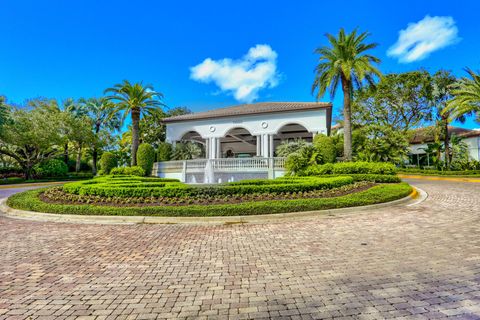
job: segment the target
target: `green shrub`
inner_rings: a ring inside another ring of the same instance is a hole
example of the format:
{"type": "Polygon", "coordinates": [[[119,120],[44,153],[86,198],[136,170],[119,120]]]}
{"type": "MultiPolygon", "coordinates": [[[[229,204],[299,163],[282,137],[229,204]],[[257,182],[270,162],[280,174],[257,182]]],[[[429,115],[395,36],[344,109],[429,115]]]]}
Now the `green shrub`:
{"type": "Polygon", "coordinates": [[[117,167],[112,169],[110,173],[110,174],[115,175],[122,175],[141,176],[139,177],[145,176],[145,172],[143,168],[139,166],[133,166],[131,167],[117,167]]]}
{"type": "Polygon", "coordinates": [[[414,174],[429,175],[450,176],[471,176],[480,175],[480,170],[470,170],[456,171],[438,170],[430,169],[410,168],[402,168],[398,169],[399,173],[414,174]]]}
{"type": "Polygon", "coordinates": [[[93,215],[120,215],[129,216],[133,215],[152,216],[226,216],[267,214],[319,210],[368,205],[390,201],[402,198],[409,195],[412,189],[407,183],[377,185],[367,190],[334,198],[311,198],[290,200],[262,201],[254,201],[235,204],[207,205],[165,206],[121,207],[86,205],[66,205],[45,203],[39,199],[39,194],[44,190],[38,189],[24,192],[13,195],[7,201],[7,205],[17,209],[44,212],[64,214],[93,215]]]}
{"type": "Polygon", "coordinates": [[[304,170],[301,174],[307,176],[315,176],[333,174],[344,174],[348,175],[353,174],[377,174],[392,175],[396,174],[397,169],[394,164],[388,163],[364,162],[340,162],[340,163],[310,166],[304,170]]]}
{"type": "Polygon", "coordinates": [[[171,160],[172,154],[172,146],[171,144],[166,142],[163,142],[159,144],[157,154],[157,161],[161,162],[162,161],[167,161],[171,160]]]}
{"type": "Polygon", "coordinates": [[[314,146],[310,145],[306,145],[298,151],[293,153],[288,156],[285,163],[285,167],[288,174],[301,174],[308,166],[312,166],[321,163],[321,157],[318,151],[314,146]]]}
{"type": "Polygon", "coordinates": [[[34,170],[37,176],[41,178],[52,177],[62,177],[67,175],[68,171],[68,166],[61,160],[55,159],[51,159],[34,166],[34,170]]]}
{"type": "Polygon", "coordinates": [[[333,138],[322,134],[317,134],[314,139],[313,142],[314,147],[318,150],[318,152],[320,155],[321,159],[321,163],[332,163],[336,162],[336,158],[337,156],[336,151],[336,147],[333,138]]]}
{"type": "Polygon", "coordinates": [[[289,155],[299,151],[299,150],[308,145],[307,141],[303,139],[299,138],[299,139],[288,140],[282,141],[280,145],[276,148],[276,156],[281,157],[288,157],[289,155]]]}
{"type": "Polygon", "coordinates": [[[143,169],[145,174],[145,175],[150,176],[153,168],[153,165],[155,161],[155,151],[153,147],[149,144],[145,143],[141,143],[139,146],[137,153],[137,165],[143,169]]]}
{"type": "Polygon", "coordinates": [[[116,157],[113,153],[109,152],[104,152],[101,157],[99,162],[102,173],[108,175],[113,168],[117,167],[118,163],[118,161],[116,157]]]}
{"type": "Polygon", "coordinates": [[[195,186],[179,183],[178,180],[154,178],[151,180],[145,180],[137,177],[111,176],[85,181],[65,184],[62,189],[66,192],[75,194],[108,197],[167,197],[214,196],[224,195],[224,196],[249,194],[256,193],[269,193],[276,194],[284,192],[302,192],[307,191],[332,189],[353,183],[353,178],[348,176],[320,178],[316,177],[300,178],[293,183],[284,179],[279,179],[263,184],[236,184],[195,186]]]}

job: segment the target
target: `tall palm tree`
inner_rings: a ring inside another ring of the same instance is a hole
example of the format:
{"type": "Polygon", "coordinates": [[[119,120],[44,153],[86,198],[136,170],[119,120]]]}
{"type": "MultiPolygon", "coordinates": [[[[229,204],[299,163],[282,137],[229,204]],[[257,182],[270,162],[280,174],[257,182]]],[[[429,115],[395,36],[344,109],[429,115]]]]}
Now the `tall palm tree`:
{"type": "Polygon", "coordinates": [[[476,73],[467,67],[465,70],[471,78],[463,77],[454,85],[452,92],[454,96],[449,102],[444,111],[447,112],[453,112],[454,117],[458,117],[475,114],[477,122],[480,122],[480,73],[476,73]]]}
{"type": "Polygon", "coordinates": [[[114,109],[114,103],[104,98],[95,98],[83,99],[82,97],[79,101],[82,108],[92,120],[93,124],[93,128],[92,128],[95,139],[92,145],[92,171],[95,176],[97,170],[98,154],[99,148],[98,144],[99,140],[99,135],[102,129],[105,129],[109,131],[120,130],[120,118],[118,113],[112,113],[112,109],[114,109]]]}
{"type": "Polygon", "coordinates": [[[132,121],[132,134],[131,157],[131,164],[132,166],[136,165],[136,156],[139,144],[139,125],[141,114],[149,114],[155,109],[165,105],[160,101],[163,97],[163,94],[159,92],[154,91],[151,85],[144,85],[141,83],[135,83],[133,84],[126,80],[123,81],[123,82],[105,90],[105,93],[110,93],[111,95],[106,97],[107,100],[115,102],[115,105],[111,112],[114,113],[123,112],[123,121],[130,113],[132,121]]]}
{"type": "Polygon", "coordinates": [[[343,104],[344,126],[344,160],[352,160],[352,136],[351,113],[351,100],[354,88],[361,86],[364,79],[373,85],[374,81],[374,76],[381,76],[381,72],[372,64],[376,63],[380,63],[380,59],[364,52],[378,47],[376,43],[363,43],[370,34],[366,32],[358,34],[356,29],[348,35],[342,27],[339,32],[337,37],[327,33],[327,36],[330,45],[317,48],[314,52],[319,55],[319,62],[315,69],[316,76],[312,86],[312,93],[317,90],[317,100],[323,96],[328,89],[333,100],[339,84],[341,84],[344,97],[343,104]]]}

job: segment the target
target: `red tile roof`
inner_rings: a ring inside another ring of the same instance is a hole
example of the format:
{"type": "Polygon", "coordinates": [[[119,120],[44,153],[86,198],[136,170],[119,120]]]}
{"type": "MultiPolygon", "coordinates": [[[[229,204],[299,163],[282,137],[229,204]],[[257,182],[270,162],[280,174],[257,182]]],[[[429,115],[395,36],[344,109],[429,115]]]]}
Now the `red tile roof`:
{"type": "Polygon", "coordinates": [[[244,104],[222,108],[207,111],[175,116],[163,119],[163,122],[169,123],[174,122],[205,119],[236,116],[243,115],[249,115],[270,113],[291,112],[302,110],[329,109],[328,113],[331,115],[332,103],[316,102],[261,102],[263,103],[244,104]]]}

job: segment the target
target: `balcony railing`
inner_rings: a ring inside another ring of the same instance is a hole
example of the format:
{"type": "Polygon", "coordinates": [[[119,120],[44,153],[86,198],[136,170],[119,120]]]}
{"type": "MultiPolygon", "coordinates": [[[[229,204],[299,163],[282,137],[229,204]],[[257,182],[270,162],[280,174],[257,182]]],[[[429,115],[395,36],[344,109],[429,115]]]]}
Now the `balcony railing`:
{"type": "Polygon", "coordinates": [[[210,161],[211,168],[215,172],[267,172],[272,170],[283,171],[285,167],[285,158],[282,157],[268,158],[257,157],[259,158],[231,158],[209,159],[180,160],[174,161],[157,162],[154,166],[153,175],[158,176],[162,174],[175,173],[201,173],[205,171],[207,166],[207,162],[210,161]]]}

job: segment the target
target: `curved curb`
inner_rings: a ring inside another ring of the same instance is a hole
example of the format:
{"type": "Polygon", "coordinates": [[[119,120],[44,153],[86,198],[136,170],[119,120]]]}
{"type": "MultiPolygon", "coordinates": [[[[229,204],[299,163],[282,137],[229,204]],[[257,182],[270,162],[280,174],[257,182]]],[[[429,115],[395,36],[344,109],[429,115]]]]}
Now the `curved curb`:
{"type": "Polygon", "coordinates": [[[148,216],[123,216],[81,215],[45,213],[14,209],[6,205],[7,198],[0,200],[0,215],[7,217],[32,221],[49,222],[78,223],[93,224],[195,224],[200,225],[223,224],[237,224],[250,223],[254,224],[279,222],[313,218],[330,218],[361,211],[362,212],[387,207],[402,205],[409,203],[408,206],[417,204],[425,200],[428,196],[426,192],[422,190],[412,186],[413,190],[411,194],[404,198],[388,202],[364,206],[322,210],[274,214],[243,216],[189,217],[170,217],[148,216]]]}

